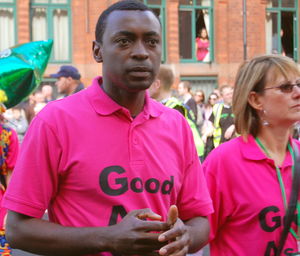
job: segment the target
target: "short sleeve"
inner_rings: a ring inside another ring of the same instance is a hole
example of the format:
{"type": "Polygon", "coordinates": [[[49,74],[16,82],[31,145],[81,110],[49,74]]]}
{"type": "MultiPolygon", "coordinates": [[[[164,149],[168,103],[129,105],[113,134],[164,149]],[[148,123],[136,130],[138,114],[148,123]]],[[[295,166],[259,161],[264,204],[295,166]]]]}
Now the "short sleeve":
{"type": "Polygon", "coordinates": [[[207,216],[213,212],[212,202],[210,197],[200,161],[196,151],[192,135],[190,129],[188,129],[188,136],[186,136],[186,146],[185,151],[189,156],[186,155],[186,159],[191,159],[187,163],[184,172],[182,187],[179,193],[177,206],[179,210],[179,215],[181,219],[186,220],[196,217],[201,216],[207,216]]]}
{"type": "Polygon", "coordinates": [[[222,162],[217,159],[222,159],[222,155],[216,154],[216,150],[208,156],[204,162],[203,167],[204,172],[206,179],[209,192],[213,202],[214,213],[209,215],[210,229],[210,240],[213,240],[216,236],[217,233],[230,215],[230,207],[228,203],[228,199],[223,197],[227,194],[223,192],[223,188],[221,187],[222,181],[221,183],[222,177],[222,173],[226,172],[226,170],[222,164],[222,162]]]}
{"type": "Polygon", "coordinates": [[[54,129],[37,116],[33,121],[25,136],[18,159],[11,178],[10,185],[6,191],[2,205],[8,209],[29,216],[38,218],[42,217],[50,202],[56,195],[58,183],[58,169],[61,152],[61,148],[54,129]]]}

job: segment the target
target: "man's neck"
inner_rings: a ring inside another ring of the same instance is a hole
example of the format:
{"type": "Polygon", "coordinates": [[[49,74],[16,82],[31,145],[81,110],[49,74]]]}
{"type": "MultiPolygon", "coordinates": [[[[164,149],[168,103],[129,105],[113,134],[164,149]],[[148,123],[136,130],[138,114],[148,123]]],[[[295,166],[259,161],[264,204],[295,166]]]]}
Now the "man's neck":
{"type": "Polygon", "coordinates": [[[187,93],[183,95],[183,99],[184,103],[185,103],[191,99],[192,97],[190,93],[187,93]]]}
{"type": "Polygon", "coordinates": [[[69,87],[68,93],[67,94],[68,96],[74,93],[78,85],[77,83],[71,83],[69,87]]]}
{"type": "Polygon", "coordinates": [[[130,92],[123,89],[117,88],[116,87],[107,89],[102,85],[104,92],[113,100],[121,106],[122,106],[130,111],[131,116],[137,116],[143,109],[145,102],[145,95],[146,91],[144,90],[136,92],[130,92]]]}
{"type": "Polygon", "coordinates": [[[159,96],[158,96],[156,100],[160,102],[164,101],[165,100],[170,98],[171,96],[171,92],[166,91],[162,91],[159,96]]]}

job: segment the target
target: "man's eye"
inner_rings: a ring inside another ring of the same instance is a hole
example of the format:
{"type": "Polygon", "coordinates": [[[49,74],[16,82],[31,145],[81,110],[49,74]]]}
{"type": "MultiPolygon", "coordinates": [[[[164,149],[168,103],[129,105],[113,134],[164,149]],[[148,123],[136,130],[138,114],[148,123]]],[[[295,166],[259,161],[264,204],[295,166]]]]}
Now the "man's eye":
{"type": "Polygon", "coordinates": [[[150,39],[149,41],[148,39],[148,44],[151,46],[156,46],[159,42],[159,40],[155,39],[150,39]]]}
{"type": "Polygon", "coordinates": [[[117,43],[122,46],[124,46],[128,45],[130,41],[127,39],[121,39],[117,40],[117,43]]]}

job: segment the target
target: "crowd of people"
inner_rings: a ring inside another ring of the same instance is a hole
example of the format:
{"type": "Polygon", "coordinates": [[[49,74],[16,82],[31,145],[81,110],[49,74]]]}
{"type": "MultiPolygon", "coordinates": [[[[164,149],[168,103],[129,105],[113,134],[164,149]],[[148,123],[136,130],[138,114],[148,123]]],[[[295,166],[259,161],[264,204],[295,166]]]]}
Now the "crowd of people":
{"type": "Polygon", "coordinates": [[[174,75],[170,68],[161,65],[161,25],[155,13],[140,1],[127,0],[114,3],[100,15],[96,26],[93,54],[95,61],[102,64],[102,76],[95,77],[91,84],[84,91],[78,70],[71,66],[62,66],[59,71],[51,76],[57,79],[56,85],[63,96],[63,100],[53,100],[49,87],[36,91],[23,106],[12,109],[8,123],[12,124],[26,115],[26,108],[32,108],[35,118],[25,119],[30,126],[18,152],[17,134],[3,123],[1,134],[2,165],[0,176],[1,185],[0,251],[10,255],[10,246],[41,255],[144,255],[181,256],[197,252],[209,242],[211,256],[257,255],[271,256],[300,255],[298,246],[300,218],[299,189],[296,181],[300,174],[299,137],[299,127],[294,129],[300,118],[300,72],[296,63],[290,58],[280,55],[262,55],[243,62],[237,72],[234,86],[224,85],[207,96],[202,90],[193,91],[190,82],[182,81],[178,84],[178,90],[173,91],[174,75]],[[47,209],[50,221],[41,219],[47,209]],[[296,198],[295,203],[289,198],[296,198]]]}
{"type": "Polygon", "coordinates": [[[5,125],[13,129],[17,132],[19,143],[22,143],[23,139],[28,128],[32,120],[46,105],[48,103],[54,100],[63,98],[84,89],[84,86],[80,79],[81,76],[77,68],[70,65],[62,65],[56,74],[51,74],[51,77],[56,78],[55,88],[49,84],[42,84],[39,88],[29,95],[27,99],[15,106],[5,111],[4,116],[4,121],[5,125]]]}

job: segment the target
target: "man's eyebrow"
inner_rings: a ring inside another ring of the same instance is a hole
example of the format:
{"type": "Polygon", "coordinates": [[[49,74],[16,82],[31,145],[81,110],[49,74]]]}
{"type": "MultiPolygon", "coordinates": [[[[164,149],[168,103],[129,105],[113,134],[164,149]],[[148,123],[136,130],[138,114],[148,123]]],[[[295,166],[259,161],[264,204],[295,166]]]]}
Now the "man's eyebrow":
{"type": "Polygon", "coordinates": [[[120,31],[116,32],[113,36],[114,37],[122,35],[129,36],[134,36],[134,33],[127,31],[120,31]]]}
{"type": "MultiPolygon", "coordinates": [[[[126,31],[119,31],[112,36],[114,37],[122,35],[130,37],[135,37],[136,35],[135,33],[128,31],[124,30],[126,31]]],[[[160,34],[154,31],[149,31],[143,34],[146,36],[160,36],[160,34]]]]}
{"type": "Polygon", "coordinates": [[[160,34],[154,31],[148,31],[150,32],[146,32],[145,35],[148,36],[160,36],[160,34]]]}

